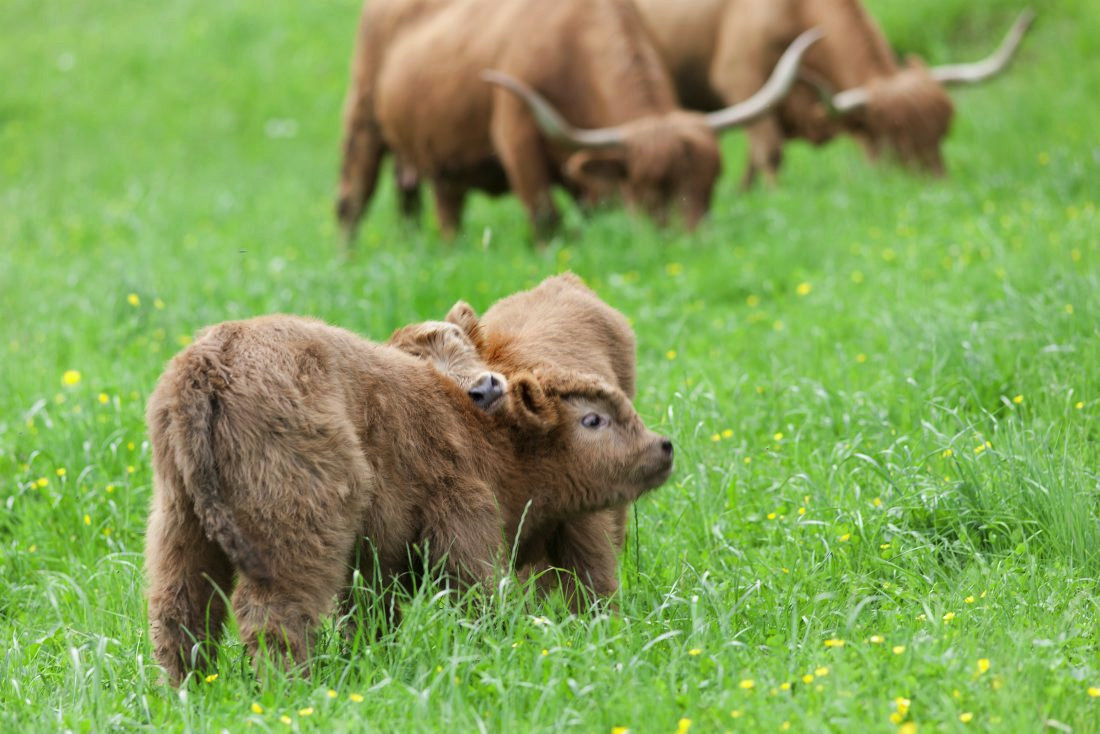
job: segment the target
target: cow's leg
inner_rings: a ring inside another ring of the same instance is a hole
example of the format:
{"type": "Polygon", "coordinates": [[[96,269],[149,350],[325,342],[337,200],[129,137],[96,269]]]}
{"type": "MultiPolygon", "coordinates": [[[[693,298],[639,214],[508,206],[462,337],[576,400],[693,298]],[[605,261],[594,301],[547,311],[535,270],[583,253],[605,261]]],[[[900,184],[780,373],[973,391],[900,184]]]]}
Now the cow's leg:
{"type": "Polygon", "coordinates": [[[182,481],[173,468],[160,474],[146,537],[146,567],[148,578],[150,632],[156,660],[165,668],[170,684],[178,685],[187,673],[194,669],[205,670],[210,666],[214,645],[220,635],[226,612],[225,596],[232,589],[233,569],[226,556],[216,544],[207,539],[194,512],[193,503],[183,490],[182,481]],[[168,491],[165,485],[178,480],[177,491],[168,491]]]}
{"type": "Polygon", "coordinates": [[[600,597],[610,596],[618,590],[616,551],[615,547],[616,533],[609,513],[593,513],[571,519],[558,527],[547,545],[548,559],[551,565],[571,573],[562,576],[562,590],[570,606],[576,611],[581,611],[586,600],[585,594],[574,586],[578,581],[587,592],[600,597]]]}
{"type": "MultiPolygon", "coordinates": [[[[346,587],[356,534],[348,517],[332,516],[327,527],[297,527],[298,522],[289,522],[275,532],[267,533],[266,546],[272,551],[268,557],[273,579],[264,584],[242,576],[233,595],[233,606],[242,639],[259,673],[263,671],[261,652],[265,651],[287,671],[297,666],[307,675],[304,665],[311,652],[313,634],[322,616],[331,611],[333,601],[346,587]]],[[[301,521],[301,517],[290,517],[291,521],[301,521]]]]}
{"type": "Polygon", "coordinates": [[[551,197],[552,178],[544,148],[544,142],[524,103],[510,93],[498,90],[494,94],[494,108],[491,126],[491,135],[494,146],[500,158],[512,189],[527,209],[534,231],[536,242],[544,242],[556,232],[560,221],[560,217],[551,197]]]}
{"type": "Polygon", "coordinates": [[[448,577],[457,581],[461,587],[480,586],[491,592],[504,564],[506,551],[502,528],[502,521],[494,494],[488,486],[477,484],[464,487],[436,499],[425,511],[426,528],[423,536],[428,546],[429,559],[434,562],[445,557],[444,569],[448,577]]]}
{"type": "Polygon", "coordinates": [[[773,114],[751,125],[747,130],[749,159],[741,183],[741,189],[746,190],[751,188],[758,172],[763,172],[768,187],[774,187],[777,181],[777,173],[782,161],[783,136],[778,122],[773,114]]]}
{"type": "Polygon", "coordinates": [[[348,243],[353,241],[359,222],[375,190],[382,158],[386,149],[376,124],[373,120],[364,120],[358,114],[349,118],[345,133],[343,158],[337,210],[338,221],[348,243]]]}
{"type": "MultiPolygon", "coordinates": [[[[754,23],[726,24],[720,33],[709,75],[710,85],[725,104],[733,104],[748,99],[762,87],[771,73],[778,54],[774,52],[776,37],[768,33],[762,33],[754,23]]],[[[743,189],[751,188],[759,171],[764,174],[769,184],[774,184],[782,158],[783,135],[777,114],[773,112],[759,119],[747,128],[749,145],[748,162],[741,184],[743,189]]],[[[761,24],[774,22],[774,18],[761,24]]]]}
{"type": "Polygon", "coordinates": [[[419,175],[415,168],[403,162],[399,159],[395,159],[394,166],[394,174],[396,185],[399,212],[405,220],[415,223],[419,222],[422,207],[419,175]]]}
{"type": "Polygon", "coordinates": [[[441,233],[445,239],[453,239],[460,227],[467,188],[459,184],[436,178],[433,182],[433,189],[436,213],[441,233]]]}

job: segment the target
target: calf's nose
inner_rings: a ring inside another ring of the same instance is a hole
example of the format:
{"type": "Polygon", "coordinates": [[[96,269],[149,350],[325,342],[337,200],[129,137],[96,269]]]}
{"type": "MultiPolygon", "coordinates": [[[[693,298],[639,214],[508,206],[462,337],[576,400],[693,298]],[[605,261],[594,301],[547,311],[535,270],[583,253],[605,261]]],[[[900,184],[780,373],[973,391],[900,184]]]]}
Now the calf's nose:
{"type": "Polygon", "coordinates": [[[496,376],[491,373],[486,373],[467,393],[479,409],[487,410],[503,395],[503,388],[501,382],[496,376]]]}

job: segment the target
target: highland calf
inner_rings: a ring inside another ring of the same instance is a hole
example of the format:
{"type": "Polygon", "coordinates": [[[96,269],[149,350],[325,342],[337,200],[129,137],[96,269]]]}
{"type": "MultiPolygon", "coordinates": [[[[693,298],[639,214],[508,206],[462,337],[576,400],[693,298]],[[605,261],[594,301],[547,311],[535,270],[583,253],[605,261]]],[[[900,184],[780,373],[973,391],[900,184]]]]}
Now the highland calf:
{"type": "Polygon", "coordinates": [[[556,370],[512,375],[502,405],[487,413],[457,383],[420,359],[309,318],[273,316],[212,326],[172,360],[149,400],[147,419],[153,451],[155,480],[146,551],[151,632],[156,656],[175,685],[197,665],[206,665],[227,611],[223,593],[229,593],[244,643],[255,659],[262,640],[288,664],[301,664],[309,657],[311,632],[337,596],[346,590],[357,558],[364,576],[384,582],[405,578],[415,549],[463,585],[484,584],[494,578],[512,545],[522,552],[549,528],[568,518],[630,502],[667,479],[672,467],[672,442],[646,429],[621,391],[601,381],[556,370]]]}
{"type": "MultiPolygon", "coordinates": [[[[635,395],[635,336],[625,316],[605,303],[574,274],[565,273],[547,278],[534,289],[513,294],[495,303],[480,319],[470,306],[460,300],[447,315],[447,321],[461,326],[487,364],[506,377],[538,369],[562,369],[578,374],[588,374],[617,386],[630,399],[635,395]]],[[[575,609],[585,601],[573,586],[574,577],[591,593],[605,597],[617,590],[616,555],[624,543],[627,504],[572,518],[548,528],[539,543],[529,543],[529,554],[518,560],[527,573],[543,571],[551,567],[573,572],[560,577],[564,593],[575,609]]],[[[468,384],[474,377],[459,365],[442,365],[430,348],[411,352],[436,362],[444,372],[461,384],[468,384]]],[[[389,343],[410,332],[423,333],[433,330],[434,321],[399,329],[389,343]]],[[[554,576],[542,573],[540,579],[551,580],[554,576]]]]}
{"type": "Polygon", "coordinates": [[[858,138],[872,159],[887,152],[907,165],[941,175],[945,169],[940,148],[953,116],[953,103],[943,87],[948,84],[978,82],[997,74],[1008,64],[1033,16],[1024,12],[993,56],[976,63],[929,68],[913,57],[900,67],[884,35],[858,0],[635,0],[674,79],[681,103],[690,109],[713,110],[746,98],[756,90],[788,43],[807,28],[819,28],[825,33],[822,42],[807,52],[799,75],[806,84],[796,86],[786,99],[748,128],[750,156],[742,187],[750,187],[759,171],[772,183],[780,166],[783,140],[800,137],[819,145],[844,132],[858,138]]]}

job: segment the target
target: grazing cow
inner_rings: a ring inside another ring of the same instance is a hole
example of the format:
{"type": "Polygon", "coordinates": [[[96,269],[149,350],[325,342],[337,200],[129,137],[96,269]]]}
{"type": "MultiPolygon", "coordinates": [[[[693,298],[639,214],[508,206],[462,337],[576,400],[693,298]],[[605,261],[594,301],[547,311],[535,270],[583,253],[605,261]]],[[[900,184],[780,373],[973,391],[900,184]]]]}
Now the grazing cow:
{"type": "Polygon", "coordinates": [[[513,546],[523,555],[527,544],[560,520],[632,501],[666,480],[672,468],[672,442],[646,429],[623,393],[609,384],[560,370],[512,375],[503,407],[485,413],[456,383],[422,360],[312,319],[275,316],[215,325],[172,360],[149,400],[147,417],[154,457],[155,482],[146,549],[151,632],[156,656],[175,685],[198,663],[205,664],[226,613],[223,593],[229,592],[243,641],[255,661],[263,638],[287,666],[308,659],[312,629],[347,585],[357,556],[364,576],[382,581],[408,578],[410,553],[422,553],[463,585],[488,584],[513,546]]]}
{"type": "MultiPolygon", "coordinates": [[[[605,303],[574,274],[566,273],[547,278],[532,290],[516,293],[495,303],[480,319],[469,305],[460,300],[449,312],[446,320],[460,326],[489,366],[507,376],[547,368],[563,369],[580,374],[590,374],[620,388],[627,397],[633,398],[635,387],[635,336],[625,316],[605,303]]],[[[572,518],[547,529],[541,544],[530,544],[534,554],[517,560],[530,571],[539,572],[549,567],[565,569],[573,574],[560,577],[566,597],[578,610],[584,600],[573,587],[573,578],[579,579],[590,593],[609,597],[617,588],[616,553],[624,544],[627,506],[623,506],[572,518]]],[[[468,385],[479,378],[465,364],[443,361],[438,338],[409,345],[408,334],[428,334],[439,330],[437,321],[400,328],[388,342],[432,362],[461,385],[468,385]]],[[[540,580],[552,581],[555,575],[541,574],[540,580]]]]}
{"type": "Polygon", "coordinates": [[[782,98],[796,77],[799,57],[818,35],[809,33],[793,44],[766,85],[742,103],[706,115],[682,110],[677,104],[675,90],[631,1],[623,0],[369,0],[363,9],[344,114],[344,149],[337,215],[349,242],[372,195],[384,153],[394,153],[404,209],[410,206],[420,177],[432,182],[439,225],[447,236],[456,232],[467,191],[477,188],[493,193],[514,192],[522,201],[540,239],[555,229],[559,216],[551,198],[551,185],[562,182],[577,197],[592,200],[616,191],[628,204],[662,220],[675,209],[690,228],[706,213],[721,161],[714,132],[750,122],[782,98]]]}
{"type": "Polygon", "coordinates": [[[900,67],[879,27],[857,0],[635,0],[673,77],[682,103],[691,109],[712,110],[748,97],[766,76],[783,48],[802,31],[813,26],[825,32],[823,41],[807,53],[799,77],[808,84],[796,86],[782,103],[748,127],[749,161],[741,185],[750,187],[759,171],[773,184],[779,167],[783,140],[802,137],[818,145],[843,132],[856,136],[872,159],[887,151],[907,165],[941,175],[945,169],[940,148],[953,116],[953,105],[944,88],[946,84],[981,81],[1001,71],[1010,60],[1033,17],[1030,11],[1021,15],[996,53],[978,63],[930,68],[914,57],[900,67]]]}

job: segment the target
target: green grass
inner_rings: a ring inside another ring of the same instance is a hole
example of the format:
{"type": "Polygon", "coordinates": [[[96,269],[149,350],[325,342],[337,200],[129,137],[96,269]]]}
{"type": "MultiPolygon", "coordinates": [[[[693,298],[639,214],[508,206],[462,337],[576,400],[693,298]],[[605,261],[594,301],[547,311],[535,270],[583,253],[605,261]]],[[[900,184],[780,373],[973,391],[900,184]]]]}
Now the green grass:
{"type": "MultiPolygon", "coordinates": [[[[341,103],[358,3],[71,3],[7,0],[0,41],[0,500],[0,731],[321,731],[676,731],[682,718],[696,731],[896,731],[897,698],[921,731],[1100,730],[1097,575],[1100,570],[1100,278],[1098,17],[1083,0],[1048,2],[1010,75],[958,93],[947,180],[929,181],[865,161],[854,143],[789,147],[779,190],[736,193],[745,142],[733,133],[711,220],[693,235],[661,230],[618,211],[583,219],[568,208],[566,233],[542,252],[529,248],[526,219],[515,199],[474,199],[461,238],[443,244],[429,220],[419,232],[400,226],[388,181],[372,209],[354,258],[344,262],[332,218],[341,103]],[[313,314],[380,340],[408,321],[439,317],[459,297],[479,308],[567,267],[578,272],[637,325],[640,414],[677,443],[677,469],[670,483],[640,502],[623,562],[619,613],[569,617],[559,599],[535,600],[510,586],[477,614],[425,587],[410,601],[401,627],[382,630],[369,607],[355,619],[350,643],[329,624],[310,680],[280,679],[260,690],[232,633],[222,651],[217,679],[174,691],[160,686],[146,631],[140,554],[152,478],[142,405],[167,359],[203,324],[274,311],[313,314]]],[[[1008,28],[1016,3],[869,3],[899,47],[939,63],[982,56],[994,43],[981,27],[1008,28]]]]}

